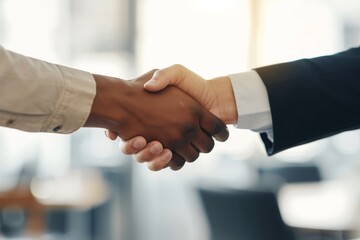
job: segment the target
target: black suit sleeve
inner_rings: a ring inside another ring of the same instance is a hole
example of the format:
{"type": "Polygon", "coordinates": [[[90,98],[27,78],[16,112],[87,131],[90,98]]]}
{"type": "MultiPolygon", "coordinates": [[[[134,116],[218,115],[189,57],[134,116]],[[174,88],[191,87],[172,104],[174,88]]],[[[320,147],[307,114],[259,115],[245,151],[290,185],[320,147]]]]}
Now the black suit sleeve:
{"type": "Polygon", "coordinates": [[[355,48],[330,56],[326,56],[310,59],[304,59],[292,62],[273,65],[255,69],[262,79],[267,89],[268,93],[272,116],[274,139],[273,143],[268,140],[265,134],[261,134],[269,155],[271,155],[286,149],[336,134],[341,132],[360,128],[360,48],[355,48]]]}

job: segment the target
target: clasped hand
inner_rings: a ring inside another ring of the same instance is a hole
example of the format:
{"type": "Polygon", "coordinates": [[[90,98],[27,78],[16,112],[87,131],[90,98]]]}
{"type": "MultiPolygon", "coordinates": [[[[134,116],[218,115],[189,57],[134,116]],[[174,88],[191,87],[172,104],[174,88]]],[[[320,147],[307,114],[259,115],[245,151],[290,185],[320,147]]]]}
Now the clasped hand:
{"type": "MultiPolygon", "coordinates": [[[[227,76],[219,77],[207,81],[195,73],[184,67],[177,64],[161,70],[157,70],[152,77],[143,87],[150,92],[158,92],[171,85],[175,86],[188,94],[207,109],[222,120],[227,124],[237,123],[237,112],[235,99],[230,80],[227,76]]],[[[161,170],[178,159],[177,155],[172,153],[158,138],[153,141],[148,141],[141,135],[124,142],[121,146],[123,153],[128,154],[133,154],[133,157],[139,162],[146,162],[150,170],[161,170]]],[[[107,136],[113,140],[117,137],[116,133],[110,131],[107,136]]],[[[219,138],[219,134],[214,136],[223,141],[227,137],[227,133],[219,138]]]]}
{"type": "Polygon", "coordinates": [[[94,75],[96,83],[97,92],[92,106],[91,113],[85,126],[106,128],[111,132],[110,136],[117,135],[124,141],[129,140],[137,136],[142,136],[146,142],[158,141],[166,148],[171,151],[170,156],[172,160],[165,165],[174,170],[180,169],[186,162],[191,162],[198,158],[200,152],[210,152],[214,145],[213,137],[220,141],[225,141],[228,137],[228,131],[226,125],[218,118],[207,110],[195,100],[187,94],[174,86],[170,86],[156,93],[149,92],[144,89],[144,84],[151,79],[155,71],[154,70],[131,81],[127,81],[98,75],[94,75]]]}

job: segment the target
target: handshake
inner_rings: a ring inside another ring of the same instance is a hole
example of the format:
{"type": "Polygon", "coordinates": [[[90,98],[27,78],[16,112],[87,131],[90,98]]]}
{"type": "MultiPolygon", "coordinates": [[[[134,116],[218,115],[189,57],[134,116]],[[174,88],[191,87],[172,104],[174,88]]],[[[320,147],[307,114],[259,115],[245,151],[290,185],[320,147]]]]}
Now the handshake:
{"type": "Polygon", "coordinates": [[[168,167],[174,170],[182,168],[186,162],[192,162],[196,160],[200,153],[208,153],[214,148],[214,138],[219,141],[226,141],[229,135],[226,124],[237,123],[237,112],[235,100],[230,81],[228,77],[220,77],[206,81],[198,75],[180,65],[175,65],[159,70],[153,70],[133,80],[127,81],[106,76],[94,75],[96,83],[96,95],[88,119],[83,127],[98,127],[107,129],[107,136],[114,141],[118,136],[125,142],[122,146],[122,151],[126,154],[134,154],[135,159],[140,162],[147,162],[149,169],[158,170],[168,167]]]}

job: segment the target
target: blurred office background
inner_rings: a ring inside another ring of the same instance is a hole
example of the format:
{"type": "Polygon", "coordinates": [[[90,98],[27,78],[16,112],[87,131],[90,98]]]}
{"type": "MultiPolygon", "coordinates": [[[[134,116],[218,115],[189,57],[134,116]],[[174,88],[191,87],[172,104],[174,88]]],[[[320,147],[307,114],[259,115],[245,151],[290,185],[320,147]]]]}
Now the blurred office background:
{"type": "MultiPolygon", "coordinates": [[[[225,143],[217,143],[212,153],[204,154],[195,162],[187,165],[178,173],[167,170],[155,173],[119,152],[118,143],[109,141],[101,129],[82,129],[71,135],[34,134],[0,128],[0,239],[97,239],[146,240],[269,239],[349,239],[358,237],[360,229],[360,131],[352,131],[286,151],[268,158],[257,133],[231,128],[231,138],[225,143]]],[[[258,66],[334,53],[360,44],[360,2],[356,0],[99,0],[0,0],[0,44],[9,49],[30,56],[96,73],[130,79],[154,68],[163,68],[175,63],[183,64],[206,78],[244,71],[258,66]]]]}

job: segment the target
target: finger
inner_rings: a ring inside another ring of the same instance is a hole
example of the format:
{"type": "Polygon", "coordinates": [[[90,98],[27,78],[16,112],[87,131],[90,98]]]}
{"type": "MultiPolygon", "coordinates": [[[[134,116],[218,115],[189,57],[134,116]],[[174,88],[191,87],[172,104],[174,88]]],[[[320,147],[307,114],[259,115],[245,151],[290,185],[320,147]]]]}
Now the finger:
{"type": "Polygon", "coordinates": [[[166,149],[165,149],[151,161],[147,162],[147,165],[150,170],[154,171],[158,171],[163,169],[167,167],[172,158],[172,153],[170,150],[166,149]]]}
{"type": "Polygon", "coordinates": [[[136,78],[136,79],[145,78],[143,79],[148,79],[148,80],[152,79],[156,71],[158,71],[158,69],[153,69],[149,71],[136,78]]]}
{"type": "Polygon", "coordinates": [[[117,133],[109,130],[105,130],[105,133],[106,137],[107,137],[111,140],[116,140],[117,136],[118,137],[117,133]]]}
{"type": "Polygon", "coordinates": [[[153,141],[146,145],[147,146],[140,151],[133,155],[133,156],[136,161],[140,163],[153,161],[154,160],[158,158],[163,152],[163,147],[161,143],[156,141],[153,141]]]}
{"type": "Polygon", "coordinates": [[[181,140],[177,140],[171,143],[169,148],[173,150],[175,152],[186,161],[188,162],[192,162],[196,160],[199,156],[199,150],[198,148],[193,146],[192,144],[192,140],[197,137],[201,131],[202,130],[196,128],[191,124],[184,124],[182,134],[183,132],[183,137],[181,140]]]}
{"type": "Polygon", "coordinates": [[[146,90],[154,92],[159,91],[163,89],[169,85],[174,85],[179,86],[181,81],[182,82],[188,82],[186,81],[185,81],[187,76],[191,73],[195,76],[196,74],[192,72],[188,69],[181,65],[177,64],[176,64],[169,67],[159,70],[158,70],[154,73],[152,78],[147,82],[144,85],[144,86],[146,90]]]}
{"type": "Polygon", "coordinates": [[[144,137],[140,136],[136,136],[138,137],[135,137],[122,143],[120,143],[120,148],[123,153],[129,155],[138,153],[140,151],[146,147],[147,143],[144,137]]]}
{"type": "Polygon", "coordinates": [[[223,142],[227,140],[229,136],[229,132],[227,127],[224,122],[223,122],[218,118],[209,112],[203,111],[203,112],[200,117],[200,125],[203,130],[208,133],[215,137],[216,140],[223,142]]]}
{"type": "Polygon", "coordinates": [[[170,162],[168,164],[171,169],[175,171],[180,170],[185,164],[185,160],[180,156],[176,153],[173,152],[172,154],[173,154],[172,158],[170,162]]]}
{"type": "Polygon", "coordinates": [[[187,162],[194,162],[199,156],[199,150],[194,148],[191,144],[188,145],[180,148],[176,148],[175,150],[177,154],[181,157],[187,162]]]}
{"type": "Polygon", "coordinates": [[[205,133],[203,130],[199,130],[197,136],[192,140],[192,144],[196,150],[197,149],[199,150],[197,151],[204,153],[208,153],[213,149],[214,145],[214,141],[210,134],[205,133]]]}

